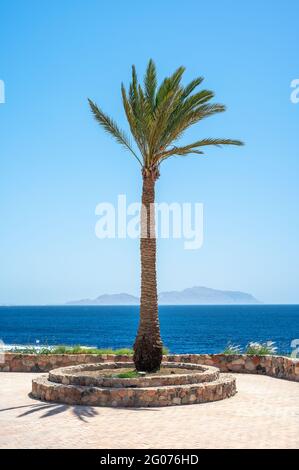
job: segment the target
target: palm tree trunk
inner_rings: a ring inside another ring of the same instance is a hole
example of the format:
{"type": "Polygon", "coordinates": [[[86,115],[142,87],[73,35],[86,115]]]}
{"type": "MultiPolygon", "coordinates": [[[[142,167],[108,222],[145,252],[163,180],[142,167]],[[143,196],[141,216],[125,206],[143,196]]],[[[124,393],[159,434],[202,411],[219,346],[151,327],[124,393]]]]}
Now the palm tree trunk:
{"type": "Polygon", "coordinates": [[[136,370],[141,371],[152,372],[159,369],[162,359],[162,343],[161,339],[158,312],[157,280],[156,277],[156,247],[154,201],[155,203],[155,182],[158,176],[156,172],[143,173],[142,206],[141,215],[141,234],[140,241],[141,263],[141,288],[140,311],[140,318],[138,331],[134,346],[134,361],[136,370]]]}

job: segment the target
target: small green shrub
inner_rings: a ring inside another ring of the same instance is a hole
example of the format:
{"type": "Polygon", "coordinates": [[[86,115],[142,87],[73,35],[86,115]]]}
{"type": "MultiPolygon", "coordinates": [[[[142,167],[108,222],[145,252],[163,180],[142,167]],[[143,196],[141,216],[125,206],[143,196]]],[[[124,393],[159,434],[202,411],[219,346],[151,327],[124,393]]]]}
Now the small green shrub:
{"type": "MultiPolygon", "coordinates": [[[[254,342],[249,342],[244,351],[239,345],[234,345],[233,343],[229,342],[222,353],[228,355],[244,354],[251,355],[272,355],[277,354],[277,349],[273,341],[270,341],[262,343],[254,342]]],[[[285,354],[280,353],[280,355],[286,356],[290,354],[285,354]]]]}
{"type": "Polygon", "coordinates": [[[122,373],[120,373],[116,375],[114,375],[114,377],[119,378],[135,378],[139,377],[139,375],[137,371],[135,370],[131,370],[133,371],[129,371],[122,373]]]}
{"type": "Polygon", "coordinates": [[[8,352],[19,354],[21,358],[22,353],[23,354],[40,354],[40,349],[38,348],[33,347],[29,346],[31,347],[17,348],[17,347],[9,349],[8,352]]]}
{"type": "Polygon", "coordinates": [[[133,355],[133,350],[128,348],[114,349],[110,348],[104,349],[86,347],[78,345],[72,346],[58,345],[60,346],[38,347],[32,347],[32,346],[21,348],[12,348],[7,352],[11,352],[21,354],[35,354],[39,355],[62,354],[104,354],[127,355],[133,355]]]}
{"type": "Polygon", "coordinates": [[[237,355],[242,353],[241,347],[238,345],[234,345],[233,343],[229,342],[222,353],[228,355],[237,355]]]}
{"type": "Polygon", "coordinates": [[[274,345],[275,343],[271,341],[267,341],[269,342],[262,343],[254,342],[250,342],[247,346],[245,353],[249,355],[272,355],[276,354],[277,350],[277,349],[274,345]]]}
{"type": "Polygon", "coordinates": [[[132,355],[134,350],[127,348],[116,349],[108,348],[96,348],[86,347],[78,345],[72,347],[70,346],[65,346],[57,346],[51,349],[50,354],[97,354],[99,355],[104,354],[127,355],[132,355]]]}
{"type": "MultiPolygon", "coordinates": [[[[98,348],[86,347],[79,345],[71,346],[61,345],[54,346],[38,347],[30,346],[22,348],[13,348],[8,351],[11,352],[21,354],[51,355],[56,354],[95,354],[99,355],[103,354],[120,355],[133,355],[133,349],[129,348],[121,348],[117,349],[107,348],[98,348]]],[[[163,347],[163,354],[165,355],[169,354],[169,350],[165,347],[163,347]]]]}

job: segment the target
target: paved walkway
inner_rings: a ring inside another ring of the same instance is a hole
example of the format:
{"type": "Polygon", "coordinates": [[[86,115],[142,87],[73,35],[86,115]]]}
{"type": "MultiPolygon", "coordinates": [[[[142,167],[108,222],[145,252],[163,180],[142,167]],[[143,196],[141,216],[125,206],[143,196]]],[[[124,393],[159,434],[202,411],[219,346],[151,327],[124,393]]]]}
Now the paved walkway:
{"type": "Polygon", "coordinates": [[[299,448],[299,383],[290,382],[263,376],[249,375],[236,375],[239,393],[234,397],[223,401],[205,404],[163,408],[139,409],[118,409],[59,405],[39,402],[28,397],[32,378],[42,374],[8,373],[0,373],[0,448],[299,448]]]}

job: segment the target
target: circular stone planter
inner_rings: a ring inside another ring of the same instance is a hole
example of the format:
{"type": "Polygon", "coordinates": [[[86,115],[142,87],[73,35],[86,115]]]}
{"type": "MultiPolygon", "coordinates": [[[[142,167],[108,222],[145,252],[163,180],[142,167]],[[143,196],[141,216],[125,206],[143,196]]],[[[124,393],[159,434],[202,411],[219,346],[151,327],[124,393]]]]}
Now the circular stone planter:
{"type": "Polygon", "coordinates": [[[219,372],[217,368],[213,367],[191,364],[164,362],[162,364],[161,371],[166,368],[171,372],[166,375],[159,374],[140,376],[136,378],[125,378],[115,377],[115,375],[120,374],[123,369],[134,369],[134,362],[122,363],[109,362],[111,363],[106,363],[82,365],[56,369],[49,372],[49,381],[66,385],[94,386],[96,387],[135,388],[154,387],[176,385],[182,385],[209,382],[217,380],[219,376],[219,372]],[[171,373],[176,371],[174,370],[179,369],[181,373],[171,373]],[[108,372],[110,376],[104,376],[108,372]]]}
{"type": "Polygon", "coordinates": [[[161,374],[146,375],[135,378],[121,378],[115,376],[123,372],[124,368],[134,368],[134,363],[115,363],[86,364],[51,370],[48,376],[43,376],[32,381],[32,397],[47,401],[77,405],[125,407],[150,407],[202,403],[219,400],[233,396],[236,392],[236,382],[233,376],[226,374],[220,374],[216,367],[185,363],[173,363],[163,362],[161,366],[161,374]],[[169,372],[163,374],[163,369],[167,368],[169,372]]]}

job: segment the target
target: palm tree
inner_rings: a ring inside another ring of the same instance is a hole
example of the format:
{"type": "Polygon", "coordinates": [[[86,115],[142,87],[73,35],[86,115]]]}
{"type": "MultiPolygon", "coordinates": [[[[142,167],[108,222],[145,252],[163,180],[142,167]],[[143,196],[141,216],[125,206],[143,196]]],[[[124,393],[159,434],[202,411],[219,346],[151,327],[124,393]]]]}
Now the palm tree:
{"type": "Polygon", "coordinates": [[[155,184],[160,175],[160,164],[172,156],[185,156],[192,153],[202,155],[202,148],[208,146],[235,145],[244,145],[239,140],[207,138],[192,143],[188,145],[175,145],[186,129],[205,118],[224,111],[225,107],[221,104],[209,103],[214,96],[212,91],[204,89],[194,92],[203,81],[202,77],[196,78],[186,86],[181,85],[181,81],[185,68],[180,66],[171,76],[164,79],[161,84],[157,87],[156,68],[154,62],[150,60],[145,74],[143,86],[138,81],[135,66],[132,67],[132,79],[128,91],[121,85],[123,106],[132,136],[137,146],[138,152],[134,149],[128,137],[118,126],[115,121],[102,111],[93,101],[89,100],[90,107],[97,122],[127,150],[133,155],[140,164],[143,181],[142,198],[140,250],[141,254],[141,285],[140,318],[138,331],[134,346],[134,362],[137,370],[151,372],[159,369],[162,359],[162,345],[158,314],[157,282],[156,277],[156,249],[155,222],[153,206],[155,201],[155,184]]]}

